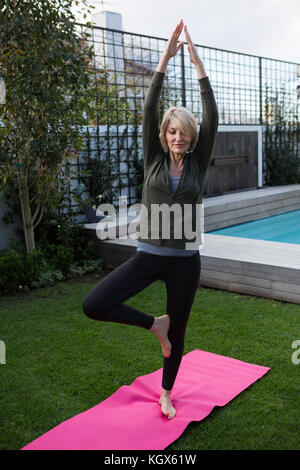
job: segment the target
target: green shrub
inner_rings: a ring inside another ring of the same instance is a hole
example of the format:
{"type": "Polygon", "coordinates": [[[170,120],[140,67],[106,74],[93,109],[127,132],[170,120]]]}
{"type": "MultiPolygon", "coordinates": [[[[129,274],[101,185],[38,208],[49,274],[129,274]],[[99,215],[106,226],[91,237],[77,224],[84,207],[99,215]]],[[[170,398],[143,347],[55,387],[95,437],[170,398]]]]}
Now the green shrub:
{"type": "Polygon", "coordinates": [[[35,250],[30,253],[23,251],[17,251],[14,249],[9,250],[3,250],[0,257],[0,290],[9,290],[18,288],[22,288],[25,286],[30,286],[39,276],[45,267],[46,262],[45,261],[41,250],[35,250]]]}
{"type": "Polygon", "coordinates": [[[48,266],[46,270],[40,273],[39,278],[34,281],[33,281],[31,286],[32,288],[36,288],[45,287],[53,285],[58,281],[61,281],[65,279],[65,277],[63,273],[59,270],[54,268],[51,268],[51,266],[48,266]]]}
{"type": "Polygon", "coordinates": [[[65,246],[63,245],[52,245],[52,251],[54,251],[54,255],[53,262],[54,266],[62,271],[65,276],[68,272],[72,263],[74,258],[73,249],[65,246]]]}
{"type": "Polygon", "coordinates": [[[43,248],[47,257],[50,250],[52,258],[53,254],[51,250],[50,245],[62,245],[72,250],[73,252],[73,262],[80,262],[84,260],[96,260],[97,258],[96,250],[92,241],[87,241],[84,225],[79,223],[70,223],[64,215],[59,215],[57,219],[56,223],[41,225],[38,235],[37,246],[43,248]]]}
{"type": "Polygon", "coordinates": [[[22,256],[13,250],[9,251],[5,250],[5,253],[1,253],[0,260],[0,290],[5,290],[9,287],[17,288],[19,283],[19,274],[23,267],[23,261],[22,256]]]}
{"type": "Polygon", "coordinates": [[[79,277],[86,273],[98,271],[102,269],[103,259],[96,259],[95,249],[92,241],[88,242],[83,246],[78,245],[79,248],[76,257],[73,249],[62,244],[55,245],[45,242],[43,247],[40,243],[38,248],[28,254],[23,244],[11,239],[10,243],[11,249],[7,249],[0,251],[0,292],[9,292],[19,290],[27,291],[31,289],[52,285],[61,280],[79,277]],[[80,261],[75,261],[77,256],[80,261]]]}

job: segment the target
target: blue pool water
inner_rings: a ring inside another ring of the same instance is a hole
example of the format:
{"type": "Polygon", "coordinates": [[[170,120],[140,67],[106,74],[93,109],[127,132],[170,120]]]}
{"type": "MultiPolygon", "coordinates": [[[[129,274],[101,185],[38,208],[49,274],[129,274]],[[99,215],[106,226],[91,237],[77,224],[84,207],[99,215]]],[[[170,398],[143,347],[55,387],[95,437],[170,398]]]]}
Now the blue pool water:
{"type": "Polygon", "coordinates": [[[261,219],[236,225],[212,231],[207,233],[213,234],[237,237],[272,241],[288,243],[300,244],[300,210],[295,210],[289,212],[261,219]]]}

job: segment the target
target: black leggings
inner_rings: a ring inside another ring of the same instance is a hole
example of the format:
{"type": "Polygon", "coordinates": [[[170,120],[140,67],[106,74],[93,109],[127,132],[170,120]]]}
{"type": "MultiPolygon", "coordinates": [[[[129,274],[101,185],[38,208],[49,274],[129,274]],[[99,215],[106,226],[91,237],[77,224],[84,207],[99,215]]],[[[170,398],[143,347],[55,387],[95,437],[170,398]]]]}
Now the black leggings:
{"type": "Polygon", "coordinates": [[[158,279],[164,280],[167,292],[167,299],[166,312],[171,318],[168,336],[172,346],[170,358],[164,358],[162,387],[167,390],[171,390],[175,381],[184,350],[184,340],[187,323],[197,288],[200,275],[201,261],[199,253],[189,256],[165,256],[150,254],[139,250],[132,257],[112,271],[95,286],[84,299],[82,308],[84,313],[91,319],[128,324],[150,329],[154,321],[154,317],[122,303],[127,299],[133,296],[158,279]]]}

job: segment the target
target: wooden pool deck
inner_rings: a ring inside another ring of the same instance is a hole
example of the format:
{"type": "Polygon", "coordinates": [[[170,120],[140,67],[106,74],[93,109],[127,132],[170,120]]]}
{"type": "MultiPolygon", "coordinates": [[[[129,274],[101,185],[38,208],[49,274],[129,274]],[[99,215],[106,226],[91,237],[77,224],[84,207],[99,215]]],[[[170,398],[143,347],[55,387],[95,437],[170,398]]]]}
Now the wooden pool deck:
{"type": "MultiPolygon", "coordinates": [[[[201,273],[198,285],[300,304],[300,245],[234,237],[205,233],[203,246],[200,250],[201,258],[201,273]]],[[[300,209],[300,185],[290,185],[288,186],[272,187],[230,194],[213,198],[204,199],[204,220],[205,232],[219,228],[294,210],[300,209]]],[[[98,255],[104,259],[104,266],[109,269],[113,269],[133,255],[136,251],[137,241],[127,237],[105,240],[99,240],[95,235],[96,224],[88,224],[86,227],[89,238],[94,240],[98,255]]]]}

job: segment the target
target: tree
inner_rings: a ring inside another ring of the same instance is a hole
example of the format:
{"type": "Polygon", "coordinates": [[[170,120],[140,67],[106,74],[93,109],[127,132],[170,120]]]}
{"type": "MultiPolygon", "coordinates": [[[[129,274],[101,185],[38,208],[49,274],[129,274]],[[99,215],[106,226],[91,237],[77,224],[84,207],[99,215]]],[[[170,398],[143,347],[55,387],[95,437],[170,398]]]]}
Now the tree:
{"type": "MultiPolygon", "coordinates": [[[[86,124],[87,116],[93,118],[95,98],[93,82],[93,46],[88,46],[88,33],[78,35],[74,16],[71,10],[72,0],[7,0],[0,3],[0,72],[6,84],[6,103],[0,106],[0,118],[2,122],[0,129],[0,189],[9,189],[9,193],[15,192],[20,205],[25,241],[27,252],[35,250],[34,231],[42,219],[44,212],[59,202],[59,181],[63,165],[73,157],[77,156],[82,146],[82,137],[79,126],[86,124]]],[[[86,0],[81,1],[87,7],[86,0]]]]}

